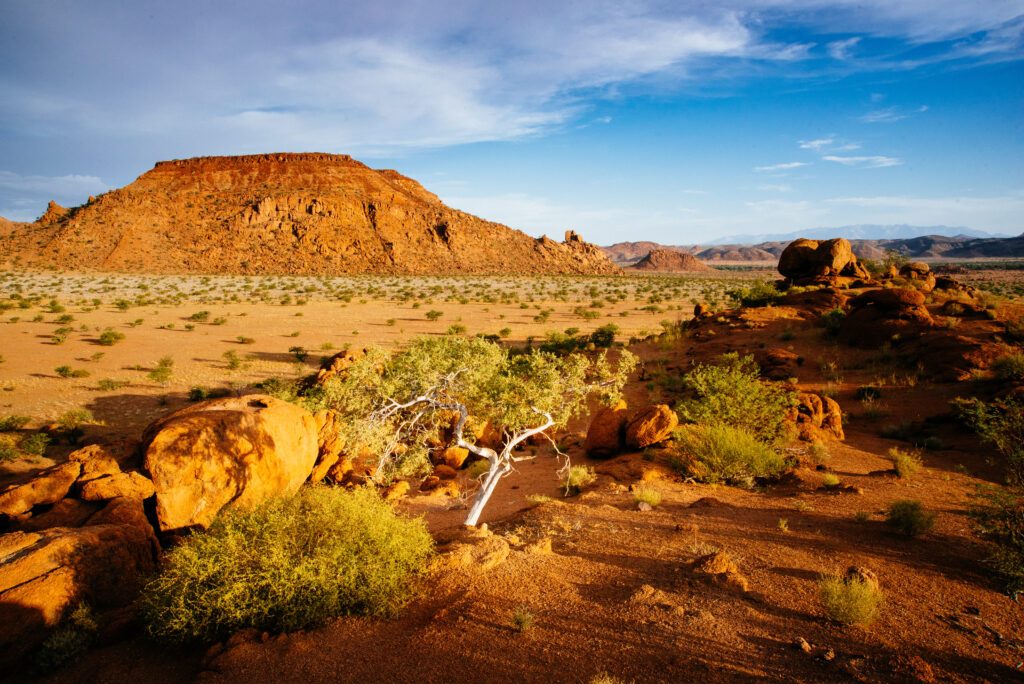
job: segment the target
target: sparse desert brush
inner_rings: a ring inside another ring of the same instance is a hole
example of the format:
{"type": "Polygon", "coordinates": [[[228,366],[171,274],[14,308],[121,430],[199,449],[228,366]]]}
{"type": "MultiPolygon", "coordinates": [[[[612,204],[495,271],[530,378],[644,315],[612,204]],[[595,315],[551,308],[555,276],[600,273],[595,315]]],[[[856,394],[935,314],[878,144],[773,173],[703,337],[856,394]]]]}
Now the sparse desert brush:
{"type": "Polygon", "coordinates": [[[55,367],[55,373],[62,378],[82,378],[89,377],[90,373],[83,369],[76,369],[66,365],[55,367]]]}
{"type": "Polygon", "coordinates": [[[761,280],[755,282],[749,286],[726,291],[727,296],[741,306],[754,307],[767,306],[779,299],[782,295],[771,282],[761,280]]]}
{"type": "Polygon", "coordinates": [[[251,337],[243,336],[239,336],[235,338],[237,343],[247,345],[255,343],[255,339],[251,337]]]}
{"type": "Polygon", "coordinates": [[[908,451],[893,447],[888,450],[888,458],[892,461],[894,470],[899,478],[909,478],[916,474],[922,467],[922,460],[920,454],[915,451],[908,451]]]}
{"type": "Polygon", "coordinates": [[[105,378],[99,380],[97,383],[97,388],[102,391],[111,391],[121,389],[129,385],[128,381],[116,379],[105,378]]]}
{"type": "Polygon", "coordinates": [[[1019,351],[1006,354],[1000,357],[993,362],[991,367],[996,377],[1001,380],[1014,382],[1019,381],[1024,381],[1024,353],[1019,351]]]}
{"type": "Polygon", "coordinates": [[[840,328],[846,317],[846,312],[841,308],[837,307],[825,312],[821,316],[821,322],[827,334],[837,336],[840,328]]]}
{"type": "Polygon", "coordinates": [[[43,456],[50,442],[50,437],[43,433],[34,433],[22,439],[18,445],[21,450],[26,453],[37,456],[43,456]]]}
{"type": "Polygon", "coordinates": [[[429,310],[425,315],[428,320],[433,321],[437,320],[443,316],[443,312],[436,310],[429,310]]]}
{"type": "Polygon", "coordinates": [[[659,506],[662,500],[662,493],[653,487],[645,486],[637,486],[632,491],[634,503],[645,503],[653,507],[659,506]]]}
{"type": "Polygon", "coordinates": [[[233,350],[225,351],[222,357],[226,361],[227,369],[232,371],[241,369],[243,365],[241,357],[233,350]]]}
{"type": "Polygon", "coordinates": [[[99,628],[89,604],[82,603],[77,606],[59,626],[55,629],[34,654],[34,664],[38,674],[46,674],[54,671],[85,653],[96,639],[99,628]]]}
{"type": "Polygon", "coordinates": [[[975,495],[969,513],[975,524],[978,534],[996,545],[987,559],[988,564],[1005,579],[1009,592],[1024,592],[1024,489],[1017,487],[1001,487],[989,485],[979,487],[975,495]]]}
{"type": "Polygon", "coordinates": [[[5,416],[0,416],[0,432],[6,432],[15,431],[20,429],[31,420],[29,416],[15,415],[7,415],[5,416]]]}
{"type": "Polygon", "coordinates": [[[158,361],[156,366],[147,373],[147,378],[154,382],[164,385],[168,383],[173,375],[173,371],[174,361],[172,357],[168,356],[164,356],[158,361]]]}
{"type": "Polygon", "coordinates": [[[827,472],[822,476],[822,485],[827,489],[837,489],[841,484],[841,480],[835,473],[827,472]]]}
{"type": "Polygon", "coordinates": [[[527,606],[520,605],[514,611],[512,617],[512,625],[514,630],[519,633],[527,631],[533,627],[535,619],[533,614],[527,606]]]}
{"type": "Polygon", "coordinates": [[[1004,459],[1007,472],[1007,478],[1011,484],[1018,485],[1024,483],[1024,400],[1009,398],[988,403],[976,398],[965,399],[959,398],[950,402],[963,421],[973,428],[982,440],[992,444],[1004,459]]]}
{"type": "Polygon", "coordinates": [[[141,607],[150,634],[161,640],[180,643],[214,641],[246,628],[271,631],[291,631],[316,626],[333,617],[349,614],[391,616],[408,600],[432,553],[433,541],[421,520],[401,518],[369,488],[350,491],[321,487],[305,487],[293,497],[269,500],[249,510],[231,509],[221,514],[207,531],[196,533],[168,553],[163,569],[142,591],[141,607]]]}
{"type": "Polygon", "coordinates": [[[883,600],[883,594],[876,583],[855,575],[842,576],[834,574],[821,577],[818,585],[820,601],[828,617],[837,622],[848,625],[869,625],[877,619],[883,600]]]}
{"type": "Polygon", "coordinates": [[[889,415],[890,411],[888,405],[872,396],[866,396],[860,400],[863,410],[862,416],[869,420],[875,420],[889,415]]]}
{"type": "Polygon", "coordinates": [[[775,478],[782,474],[788,466],[787,459],[774,448],[758,440],[750,433],[743,429],[724,424],[696,425],[681,425],[673,434],[678,452],[672,463],[679,469],[701,481],[712,483],[721,482],[750,488],[758,478],[775,478]]]}
{"type": "Polygon", "coordinates": [[[626,684],[626,680],[621,679],[606,672],[600,672],[592,677],[587,684],[626,684]]]}
{"type": "Polygon", "coordinates": [[[99,336],[98,343],[103,346],[111,346],[125,339],[124,333],[110,329],[105,329],[99,336]]]}
{"type": "Polygon", "coordinates": [[[907,499],[894,501],[889,506],[886,513],[886,522],[902,534],[912,537],[916,537],[929,531],[934,526],[936,515],[924,508],[920,501],[907,499]]]}
{"type": "Polygon", "coordinates": [[[752,356],[742,357],[735,353],[721,355],[717,364],[699,364],[684,376],[684,384],[694,393],[695,397],[681,402],[675,407],[681,418],[698,423],[719,423],[744,430],[756,439],[765,443],[780,441],[790,431],[785,418],[796,402],[795,393],[775,384],[760,380],[760,370],[752,356]]]}
{"type": "Polygon", "coordinates": [[[5,462],[14,460],[20,456],[16,449],[12,440],[4,436],[0,436],[0,462],[5,462]]]}
{"type": "Polygon", "coordinates": [[[831,456],[826,446],[820,442],[813,442],[808,449],[808,454],[810,459],[814,464],[819,465],[826,463],[830,460],[831,456]]]}
{"type": "Polygon", "coordinates": [[[563,482],[566,496],[573,496],[579,494],[582,489],[596,481],[596,475],[592,467],[583,465],[570,466],[565,476],[563,482]]]}

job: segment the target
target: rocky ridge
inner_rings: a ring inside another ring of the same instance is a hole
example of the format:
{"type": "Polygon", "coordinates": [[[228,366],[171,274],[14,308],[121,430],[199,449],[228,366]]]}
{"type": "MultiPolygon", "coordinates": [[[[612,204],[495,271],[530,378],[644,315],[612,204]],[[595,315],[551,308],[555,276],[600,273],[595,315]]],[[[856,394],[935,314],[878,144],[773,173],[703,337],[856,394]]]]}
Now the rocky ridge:
{"type": "Polygon", "coordinates": [[[416,181],[392,170],[375,170],[344,154],[291,153],[224,157],[206,157],[160,162],[129,185],[96,197],[80,207],[65,209],[53,203],[35,224],[0,222],[0,251],[9,265],[66,269],[158,273],[403,274],[615,274],[619,272],[599,248],[584,242],[574,231],[567,231],[563,243],[544,237],[538,238],[448,207],[416,181]]]}

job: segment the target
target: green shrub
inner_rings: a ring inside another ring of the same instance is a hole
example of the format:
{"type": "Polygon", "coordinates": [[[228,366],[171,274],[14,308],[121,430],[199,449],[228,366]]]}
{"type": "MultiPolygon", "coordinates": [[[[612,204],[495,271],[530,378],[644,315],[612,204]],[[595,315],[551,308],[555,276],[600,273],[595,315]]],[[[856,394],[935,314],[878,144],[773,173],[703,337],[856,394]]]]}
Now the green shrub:
{"type": "Polygon", "coordinates": [[[79,429],[84,425],[95,423],[94,415],[88,409],[81,408],[69,410],[57,417],[56,421],[60,428],[70,431],[79,429]]]}
{"type": "Polygon", "coordinates": [[[1014,352],[1001,356],[992,363],[992,369],[998,379],[1006,381],[1024,381],[1024,352],[1014,352]]]}
{"type": "Polygon", "coordinates": [[[6,432],[19,430],[21,428],[31,420],[28,416],[14,415],[8,415],[6,416],[0,416],[0,432],[6,432]]]}
{"type": "Polygon", "coordinates": [[[98,630],[98,625],[88,605],[80,604],[42,644],[34,654],[35,668],[39,674],[49,673],[84,654],[95,640],[98,630]]]}
{"type": "Polygon", "coordinates": [[[1006,460],[1007,477],[1012,484],[1024,484],[1024,400],[1016,399],[1008,399],[987,403],[976,398],[969,399],[956,399],[952,403],[962,420],[975,430],[981,439],[994,445],[996,449],[1006,460]]]}
{"type": "Polygon", "coordinates": [[[173,358],[169,356],[165,356],[160,359],[155,367],[147,373],[147,378],[154,382],[161,384],[165,384],[169,382],[173,374],[173,370],[174,362],[173,358]]]}
{"type": "Polygon", "coordinates": [[[590,342],[597,347],[608,348],[614,343],[615,337],[620,330],[619,326],[612,324],[606,324],[593,331],[590,336],[590,342]]]}
{"type": "Polygon", "coordinates": [[[826,489],[837,489],[841,484],[841,479],[834,473],[828,472],[823,475],[822,484],[826,489]]]}
{"type": "Polygon", "coordinates": [[[752,356],[741,357],[734,352],[720,356],[718,364],[699,364],[684,376],[684,384],[697,396],[680,402],[676,408],[681,417],[692,422],[705,424],[720,423],[745,430],[759,440],[766,443],[776,443],[788,433],[787,415],[796,402],[796,393],[760,379],[760,371],[752,356]]]}
{"type": "Polygon", "coordinates": [[[819,597],[827,615],[834,621],[849,625],[869,625],[877,618],[883,599],[881,591],[877,585],[857,576],[842,577],[838,575],[826,575],[819,582],[819,597]]]}
{"type": "Polygon", "coordinates": [[[992,486],[984,486],[979,488],[969,512],[981,536],[995,543],[995,547],[988,559],[988,563],[1005,578],[1008,590],[1015,594],[1024,591],[1024,490],[1019,487],[1003,488],[992,486]]]}
{"type": "Polygon", "coordinates": [[[920,470],[922,466],[922,460],[920,454],[914,451],[905,451],[898,448],[890,448],[888,452],[888,456],[892,463],[898,477],[903,478],[910,478],[920,470]]]}
{"type": "Polygon", "coordinates": [[[426,313],[426,318],[431,321],[435,321],[439,319],[443,314],[443,312],[435,310],[431,310],[426,313]]]}
{"type": "Polygon", "coordinates": [[[140,603],[151,636],[171,642],[212,641],[244,628],[274,631],[291,631],[317,626],[330,618],[346,614],[389,615],[397,611],[411,595],[414,579],[424,570],[434,544],[422,521],[401,518],[370,489],[346,491],[324,487],[306,487],[291,498],[273,499],[248,510],[230,509],[218,517],[207,531],[195,534],[168,553],[161,574],[145,586],[140,603]]]}
{"type": "Polygon", "coordinates": [[[82,378],[89,377],[90,373],[83,369],[76,369],[67,365],[63,365],[55,368],[57,375],[63,378],[82,378]]]}
{"type": "Polygon", "coordinates": [[[581,465],[570,467],[564,478],[563,485],[566,491],[566,496],[571,496],[579,494],[583,487],[590,485],[596,480],[596,475],[592,467],[581,465]]]}
{"type": "Polygon", "coordinates": [[[645,486],[640,486],[633,489],[633,497],[634,503],[645,503],[653,507],[657,507],[662,502],[662,494],[657,490],[651,487],[645,486]]]}
{"type": "Polygon", "coordinates": [[[50,442],[50,437],[42,433],[35,433],[22,439],[19,444],[19,448],[26,453],[37,456],[41,456],[45,453],[46,449],[50,442]]]}
{"type": "Polygon", "coordinates": [[[760,441],[747,431],[729,425],[713,423],[681,426],[673,433],[681,458],[673,459],[676,467],[686,471],[700,481],[712,483],[721,482],[750,487],[756,478],[776,478],[788,467],[786,459],[771,446],[760,441]]]}
{"type": "Polygon", "coordinates": [[[102,391],[111,391],[123,388],[129,385],[128,381],[116,379],[109,379],[105,378],[98,381],[97,388],[102,391]]]}
{"type": "Polygon", "coordinates": [[[98,339],[99,344],[105,346],[111,346],[125,339],[125,335],[122,333],[108,328],[101,333],[98,339]]]}
{"type": "Polygon", "coordinates": [[[748,287],[731,290],[725,293],[728,297],[740,305],[748,307],[756,307],[765,306],[775,301],[781,297],[781,293],[778,291],[773,283],[762,280],[754,283],[748,287]]]}
{"type": "Polygon", "coordinates": [[[308,351],[304,347],[300,346],[293,346],[289,348],[289,352],[294,356],[295,360],[299,363],[304,363],[308,356],[308,351]]]}
{"type": "Polygon", "coordinates": [[[10,439],[5,437],[0,437],[0,462],[5,462],[14,460],[18,458],[19,454],[15,448],[14,445],[10,439]]]}
{"type": "Polygon", "coordinates": [[[821,316],[821,321],[826,332],[830,335],[837,335],[842,324],[846,317],[846,312],[841,308],[837,307],[825,312],[821,316]]]}
{"type": "Polygon", "coordinates": [[[512,626],[515,631],[521,633],[526,631],[532,628],[535,619],[533,613],[529,610],[527,606],[518,606],[515,610],[512,617],[512,626]]]}
{"type": "Polygon", "coordinates": [[[936,514],[924,509],[923,505],[918,500],[898,500],[891,503],[887,509],[886,518],[887,523],[901,533],[907,536],[916,537],[929,531],[934,526],[936,514]]]}

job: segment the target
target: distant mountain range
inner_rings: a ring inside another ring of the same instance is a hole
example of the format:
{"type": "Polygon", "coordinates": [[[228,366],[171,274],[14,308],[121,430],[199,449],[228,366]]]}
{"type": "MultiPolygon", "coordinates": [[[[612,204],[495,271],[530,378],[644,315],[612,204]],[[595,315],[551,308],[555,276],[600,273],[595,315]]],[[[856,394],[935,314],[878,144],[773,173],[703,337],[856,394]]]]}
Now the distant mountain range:
{"type": "MultiPolygon", "coordinates": [[[[1024,234],[1014,237],[985,237],[929,235],[891,239],[857,239],[848,234],[834,233],[821,237],[846,237],[851,240],[854,252],[861,258],[880,259],[892,250],[911,258],[924,259],[1020,258],[1024,258],[1024,234]]],[[[809,233],[794,233],[792,237],[753,244],[718,244],[710,246],[690,245],[661,245],[651,242],[623,242],[602,248],[611,260],[620,266],[630,266],[641,260],[654,250],[669,250],[690,254],[705,262],[775,262],[788,243],[799,237],[813,237],[809,233]]]]}
{"type": "Polygon", "coordinates": [[[1009,234],[994,234],[965,227],[935,226],[918,226],[902,224],[888,225],[860,224],[836,227],[823,227],[786,233],[737,235],[721,237],[706,244],[711,245],[752,244],[780,241],[791,241],[800,237],[819,240],[844,237],[850,240],[889,240],[908,239],[931,236],[970,237],[978,238],[1013,237],[1009,234]]]}

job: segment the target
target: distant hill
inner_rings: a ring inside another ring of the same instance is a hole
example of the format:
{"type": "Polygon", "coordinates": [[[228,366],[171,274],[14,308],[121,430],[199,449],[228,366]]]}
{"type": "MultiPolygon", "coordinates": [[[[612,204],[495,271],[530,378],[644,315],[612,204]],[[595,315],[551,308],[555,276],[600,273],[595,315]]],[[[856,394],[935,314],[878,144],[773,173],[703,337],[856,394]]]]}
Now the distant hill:
{"type": "Polygon", "coordinates": [[[967,237],[980,238],[1013,237],[1007,234],[994,234],[964,227],[936,226],[918,226],[902,224],[889,225],[860,224],[835,227],[823,227],[785,233],[736,235],[723,237],[709,242],[708,245],[751,244],[782,241],[788,242],[801,237],[819,240],[841,237],[851,240],[903,240],[921,237],[943,236],[957,238],[967,237]]]}
{"type": "Polygon", "coordinates": [[[229,157],[206,157],[160,162],[129,185],[91,199],[83,206],[67,209],[53,203],[36,223],[0,222],[0,264],[20,266],[151,273],[414,274],[620,274],[601,250],[569,230],[562,242],[545,237],[534,238],[522,232],[448,207],[416,181],[391,170],[375,170],[346,155],[311,153],[276,153],[229,157]]]}
{"type": "MultiPolygon", "coordinates": [[[[890,251],[895,251],[908,257],[922,259],[1013,258],[1024,258],[1024,234],[1016,237],[1000,238],[987,237],[981,238],[965,236],[949,237],[938,235],[921,236],[908,239],[851,239],[852,248],[859,258],[881,259],[890,251]]],[[[776,260],[791,240],[787,239],[753,244],[734,244],[707,246],[665,246],[650,242],[622,243],[602,248],[612,261],[623,267],[630,267],[643,257],[627,258],[646,248],[648,253],[657,250],[691,254],[702,262],[771,262],[776,260]]]]}

